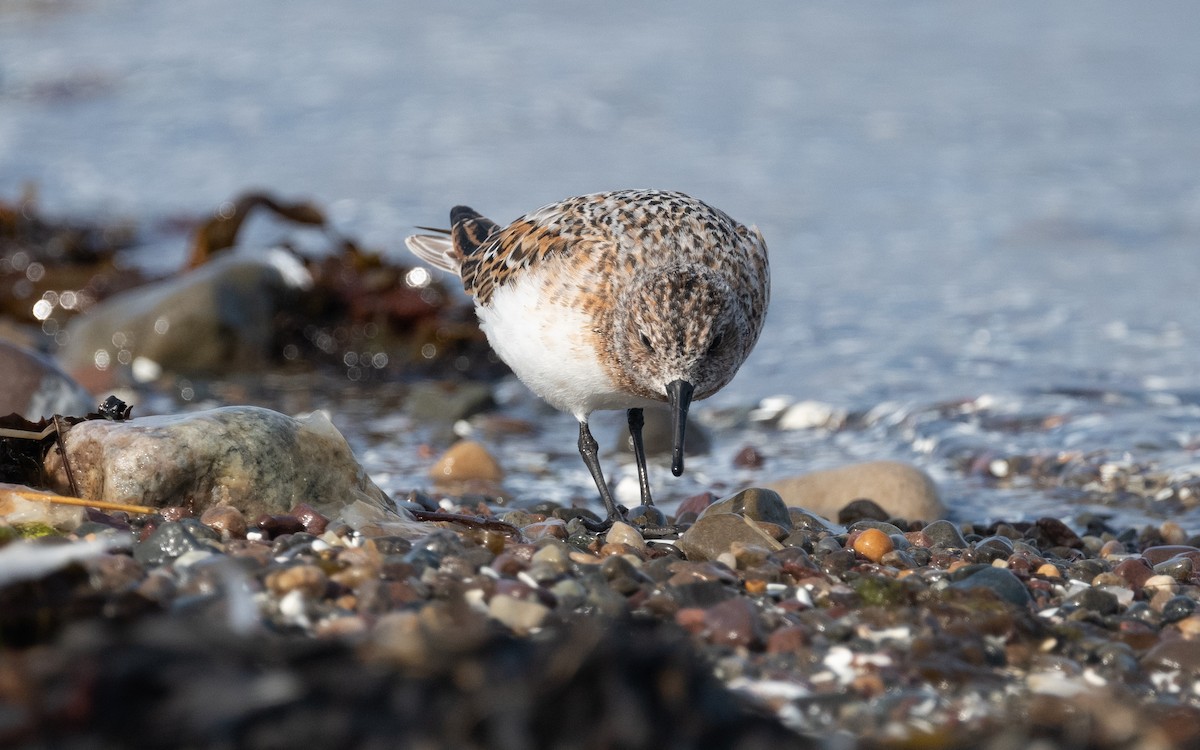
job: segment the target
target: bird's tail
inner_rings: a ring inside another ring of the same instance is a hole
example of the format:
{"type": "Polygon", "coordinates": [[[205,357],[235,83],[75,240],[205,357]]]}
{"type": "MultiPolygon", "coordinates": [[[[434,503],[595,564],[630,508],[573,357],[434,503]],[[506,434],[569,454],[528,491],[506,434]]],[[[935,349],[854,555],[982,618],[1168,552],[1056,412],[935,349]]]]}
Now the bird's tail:
{"type": "Polygon", "coordinates": [[[446,236],[428,235],[412,235],[405,238],[405,243],[409,250],[420,259],[430,265],[458,276],[461,276],[461,256],[455,248],[452,240],[448,234],[446,236]]]}

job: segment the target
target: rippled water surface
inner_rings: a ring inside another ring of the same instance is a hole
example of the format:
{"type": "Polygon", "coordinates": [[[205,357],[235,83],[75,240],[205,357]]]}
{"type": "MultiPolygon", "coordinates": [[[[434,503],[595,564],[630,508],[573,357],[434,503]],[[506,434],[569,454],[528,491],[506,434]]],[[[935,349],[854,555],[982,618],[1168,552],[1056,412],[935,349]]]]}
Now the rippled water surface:
{"type": "MultiPolygon", "coordinates": [[[[331,3],[112,2],[19,2],[0,5],[0,194],[12,196],[30,180],[50,213],[122,214],[147,222],[211,207],[253,185],[316,199],[345,231],[396,254],[412,225],[443,222],[447,207],[463,201],[501,220],[568,195],[616,187],[657,186],[686,190],[761,228],[773,252],[773,303],[764,339],[735,382],[696,416],[715,429],[716,447],[679,481],[660,468],[654,482],[669,496],[881,456],[913,460],[935,473],[961,518],[1018,517],[1099,507],[1128,521],[1176,516],[1192,534],[1200,531],[1193,490],[1200,445],[1200,137],[1200,7],[1193,4],[1057,3],[763,3],[736,10],[728,3],[488,3],[462,8],[368,0],[347,8],[331,3]],[[788,402],[815,400],[833,414],[826,426],[778,431],[773,420],[788,402]],[[732,455],[745,444],[758,445],[768,461],[757,473],[732,468],[732,455]],[[751,413],[764,397],[784,396],[751,413]]],[[[517,388],[504,386],[505,411],[543,426],[533,436],[494,437],[514,492],[563,497],[588,494],[589,478],[573,452],[574,422],[540,410],[517,388]]],[[[422,483],[428,460],[415,446],[438,436],[389,409],[382,395],[359,391],[328,403],[376,476],[392,491],[422,483]]],[[[170,266],[179,250],[168,244],[143,251],[144,262],[170,266]]],[[[622,420],[614,414],[599,430],[614,444],[622,420]]]]}

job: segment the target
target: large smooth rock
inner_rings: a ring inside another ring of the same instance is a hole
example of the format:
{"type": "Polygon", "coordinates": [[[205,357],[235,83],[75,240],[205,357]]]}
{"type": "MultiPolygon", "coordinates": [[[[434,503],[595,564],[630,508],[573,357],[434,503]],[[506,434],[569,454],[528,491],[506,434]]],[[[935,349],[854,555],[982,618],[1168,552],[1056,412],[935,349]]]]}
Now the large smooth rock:
{"type": "Polygon", "coordinates": [[[733,513],[755,520],[774,524],[790,531],[793,526],[789,511],[779,494],[775,491],[759,488],[746,488],[729,497],[714,502],[706,507],[699,517],[703,518],[722,513],[733,513]]]}
{"type": "Polygon", "coordinates": [[[751,521],[739,515],[730,513],[720,513],[698,519],[678,540],[678,547],[689,561],[713,560],[723,553],[730,551],[733,542],[755,545],[771,550],[780,550],[783,546],[751,521]]]}
{"type": "Polygon", "coordinates": [[[253,257],[230,253],[194,270],[111,297],[72,320],[66,330],[68,340],[59,356],[65,367],[81,381],[98,389],[129,379],[152,380],[160,370],[189,373],[219,373],[260,367],[269,355],[276,314],[295,299],[299,290],[311,285],[311,276],[294,257],[282,250],[275,250],[253,257]]]}
{"type": "Polygon", "coordinates": [[[929,521],[946,518],[948,512],[932,479],[923,471],[912,465],[891,461],[875,461],[820,471],[769,483],[764,486],[778,492],[788,505],[802,507],[830,519],[836,519],[838,511],[854,500],[864,498],[872,500],[887,511],[892,517],[929,521]]]}
{"type": "MultiPolygon", "coordinates": [[[[248,406],[233,406],[178,415],[145,417],[122,421],[92,420],[75,424],[63,436],[70,467],[81,498],[156,506],[188,505],[197,513],[216,505],[232,505],[249,517],[285,513],[299,503],[307,503],[329,517],[360,498],[382,508],[390,504],[383,492],[370,480],[338,430],[319,412],[299,420],[268,409],[248,406]]],[[[58,451],[51,451],[45,463],[55,491],[70,495],[72,489],[58,451]]]]}
{"type": "Polygon", "coordinates": [[[95,410],[95,402],[90,394],[48,358],[37,352],[0,340],[0,416],[15,413],[33,421],[56,414],[71,416],[81,416],[95,410]]]}

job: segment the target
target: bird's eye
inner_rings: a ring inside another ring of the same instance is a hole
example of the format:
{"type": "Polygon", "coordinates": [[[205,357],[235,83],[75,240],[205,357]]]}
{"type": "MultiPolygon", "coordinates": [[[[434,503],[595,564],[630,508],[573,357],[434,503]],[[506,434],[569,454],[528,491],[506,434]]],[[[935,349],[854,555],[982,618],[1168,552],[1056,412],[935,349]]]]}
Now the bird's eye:
{"type": "Polygon", "coordinates": [[[646,333],[640,333],[640,341],[643,347],[644,347],[649,351],[653,352],[654,348],[650,340],[650,339],[646,333]]]}

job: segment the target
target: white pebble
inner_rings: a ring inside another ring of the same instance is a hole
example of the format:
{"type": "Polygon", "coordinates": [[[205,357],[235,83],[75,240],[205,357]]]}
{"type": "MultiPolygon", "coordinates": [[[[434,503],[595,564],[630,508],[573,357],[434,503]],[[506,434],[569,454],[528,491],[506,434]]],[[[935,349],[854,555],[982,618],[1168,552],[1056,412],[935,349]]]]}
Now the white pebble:
{"type": "Polygon", "coordinates": [[[304,595],[300,589],[294,589],[281,597],[278,603],[279,613],[287,620],[307,628],[311,624],[306,611],[306,601],[304,595]]]}

